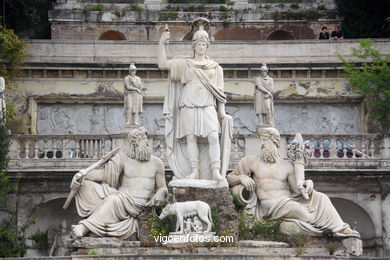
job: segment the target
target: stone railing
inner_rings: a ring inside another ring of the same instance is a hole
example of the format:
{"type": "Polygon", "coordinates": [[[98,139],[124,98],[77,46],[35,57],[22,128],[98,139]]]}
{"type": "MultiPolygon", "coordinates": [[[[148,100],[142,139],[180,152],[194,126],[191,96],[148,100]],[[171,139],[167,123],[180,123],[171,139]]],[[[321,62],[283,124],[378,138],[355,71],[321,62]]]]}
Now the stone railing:
{"type": "MultiPolygon", "coordinates": [[[[384,148],[383,139],[383,135],[377,134],[361,134],[327,135],[307,135],[303,135],[304,140],[307,140],[311,142],[312,152],[311,158],[322,159],[343,159],[351,158],[349,159],[370,158],[383,158],[382,153],[384,148]]],[[[290,143],[294,136],[286,136],[285,140],[286,144],[290,143]]]]}
{"type": "MultiPolygon", "coordinates": [[[[116,147],[125,145],[126,135],[13,135],[9,154],[10,160],[9,171],[37,171],[36,166],[41,170],[48,170],[52,169],[58,171],[63,167],[70,171],[72,171],[77,168],[88,166],[91,162],[95,161],[103,155],[116,147]]],[[[320,166],[324,168],[328,167],[337,162],[350,161],[344,165],[348,168],[352,168],[356,165],[372,165],[368,167],[390,167],[390,163],[382,163],[390,160],[382,160],[390,157],[389,147],[390,145],[390,137],[378,134],[350,134],[346,135],[303,135],[304,140],[310,140],[312,144],[312,154],[308,164],[314,167],[320,166]]],[[[258,138],[254,135],[235,135],[231,147],[231,155],[229,168],[233,169],[240,159],[249,154],[254,154],[260,151],[260,143],[258,138]]],[[[168,169],[166,150],[166,145],[164,137],[160,135],[149,135],[149,142],[153,148],[153,154],[163,160],[168,169]]],[[[283,157],[286,153],[286,148],[288,144],[295,137],[292,135],[282,135],[280,151],[283,157]]]]}

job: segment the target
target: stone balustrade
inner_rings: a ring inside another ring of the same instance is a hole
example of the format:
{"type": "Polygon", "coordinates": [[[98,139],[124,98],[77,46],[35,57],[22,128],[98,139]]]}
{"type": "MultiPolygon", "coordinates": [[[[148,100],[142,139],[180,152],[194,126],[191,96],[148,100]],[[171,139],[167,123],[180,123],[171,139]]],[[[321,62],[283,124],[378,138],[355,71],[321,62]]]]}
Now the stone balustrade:
{"type": "MultiPolygon", "coordinates": [[[[13,172],[22,171],[73,171],[89,165],[117,146],[123,146],[126,141],[126,135],[13,135],[9,155],[10,159],[9,170],[13,172]]],[[[311,141],[312,151],[308,164],[309,168],[331,168],[338,162],[348,168],[359,166],[365,168],[390,167],[390,163],[385,163],[390,156],[387,151],[390,147],[386,147],[390,142],[390,137],[379,134],[317,135],[306,135],[302,138],[311,141]]],[[[233,169],[240,159],[246,155],[258,152],[260,148],[259,139],[254,135],[235,135],[231,147],[231,155],[229,168],[233,169]]],[[[161,135],[149,135],[149,142],[153,150],[153,154],[163,160],[168,169],[165,138],[161,135]]],[[[293,135],[282,135],[280,152],[283,157],[286,153],[286,147],[294,137],[293,135]]]]}

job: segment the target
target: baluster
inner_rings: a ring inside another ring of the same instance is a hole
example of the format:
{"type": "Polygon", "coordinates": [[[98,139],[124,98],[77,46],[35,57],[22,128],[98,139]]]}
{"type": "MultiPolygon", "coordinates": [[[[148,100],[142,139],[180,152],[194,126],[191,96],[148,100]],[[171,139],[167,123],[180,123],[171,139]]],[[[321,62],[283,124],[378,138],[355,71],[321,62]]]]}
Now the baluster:
{"type": "Polygon", "coordinates": [[[92,142],[92,144],[94,144],[93,154],[93,158],[98,158],[98,141],[96,138],[95,140],[91,140],[92,142]]]}
{"type": "Polygon", "coordinates": [[[160,139],[160,144],[159,148],[160,152],[160,159],[163,160],[164,160],[165,155],[164,154],[164,147],[165,149],[164,140],[162,139],[160,139]]]}
{"type": "Polygon", "coordinates": [[[29,146],[28,142],[26,142],[24,151],[25,153],[25,159],[29,159],[29,146]]]}
{"type": "Polygon", "coordinates": [[[44,150],[43,148],[44,155],[43,159],[47,159],[49,157],[47,157],[48,143],[47,145],[48,141],[46,140],[47,139],[43,140],[44,144],[44,150]]]}
{"type": "MultiPolygon", "coordinates": [[[[360,151],[363,153],[366,153],[366,145],[364,137],[361,136],[360,139],[361,137],[361,147],[360,151]]],[[[363,155],[362,153],[360,158],[364,157],[363,156],[363,155]]]]}
{"type": "Polygon", "coordinates": [[[239,151],[238,143],[238,139],[234,139],[234,159],[238,159],[238,149],[239,151]]]}
{"type": "Polygon", "coordinates": [[[51,158],[56,159],[57,157],[56,158],[57,151],[57,144],[55,138],[54,140],[53,138],[52,143],[53,157],[51,158]]]}
{"type": "Polygon", "coordinates": [[[86,157],[86,155],[85,142],[87,142],[83,139],[79,142],[81,142],[81,146],[80,150],[81,156],[79,157],[84,158],[86,157]]]}
{"type": "Polygon", "coordinates": [[[370,140],[370,157],[374,157],[372,158],[376,157],[375,151],[376,151],[375,147],[376,141],[375,137],[372,137],[370,140]]]}
{"type": "Polygon", "coordinates": [[[102,156],[105,155],[106,151],[105,153],[106,149],[105,151],[105,145],[106,141],[104,138],[102,141],[101,150],[101,154],[102,156]]]}
{"type": "Polygon", "coordinates": [[[329,147],[329,158],[333,159],[336,158],[337,158],[337,149],[336,142],[337,138],[333,136],[330,138],[329,139],[330,142],[329,147]]]}
{"type": "Polygon", "coordinates": [[[80,158],[80,148],[81,150],[80,144],[81,140],[77,139],[76,140],[76,156],[74,157],[79,158],[80,158]]]}
{"type": "Polygon", "coordinates": [[[67,158],[69,154],[70,149],[69,144],[69,142],[70,144],[69,139],[63,139],[62,144],[62,149],[61,147],[62,155],[61,157],[63,158],[67,158]]]}
{"type": "Polygon", "coordinates": [[[39,150],[38,141],[37,140],[33,140],[35,141],[34,150],[34,159],[38,159],[39,157],[38,156],[39,150]]]}

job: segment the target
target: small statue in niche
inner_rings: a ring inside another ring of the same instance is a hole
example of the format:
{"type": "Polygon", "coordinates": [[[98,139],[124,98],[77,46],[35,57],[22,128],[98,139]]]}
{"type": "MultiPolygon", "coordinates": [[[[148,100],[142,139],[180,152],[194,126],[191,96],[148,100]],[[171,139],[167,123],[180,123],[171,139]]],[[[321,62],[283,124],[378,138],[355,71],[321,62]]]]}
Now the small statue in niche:
{"type": "Polygon", "coordinates": [[[254,103],[255,111],[257,118],[257,123],[258,127],[270,127],[274,126],[274,107],[273,100],[274,82],[272,78],[267,75],[268,71],[267,65],[263,63],[260,69],[260,75],[255,78],[255,84],[254,103]]]}
{"type": "Polygon", "coordinates": [[[49,253],[49,256],[66,256],[70,255],[67,245],[67,240],[71,240],[71,231],[67,229],[67,225],[66,220],[63,220],[60,225],[60,230],[56,232],[53,243],[51,249],[49,253]]]}
{"type": "Polygon", "coordinates": [[[140,125],[140,115],[143,111],[143,101],[142,84],[141,79],[136,74],[137,67],[132,62],[129,68],[129,75],[124,78],[124,105],[126,120],[126,126],[136,125],[140,125]]]}

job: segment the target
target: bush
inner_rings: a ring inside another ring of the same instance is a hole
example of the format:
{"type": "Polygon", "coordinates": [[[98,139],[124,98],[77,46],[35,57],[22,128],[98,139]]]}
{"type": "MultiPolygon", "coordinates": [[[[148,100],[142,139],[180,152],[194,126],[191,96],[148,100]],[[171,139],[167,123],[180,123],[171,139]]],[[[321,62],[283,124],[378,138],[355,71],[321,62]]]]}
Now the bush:
{"type": "Polygon", "coordinates": [[[273,241],[280,240],[280,235],[281,236],[279,228],[281,221],[280,219],[271,221],[267,220],[259,221],[254,217],[250,216],[243,211],[239,213],[239,226],[238,224],[239,232],[239,240],[269,240],[273,241]]]}
{"type": "Polygon", "coordinates": [[[97,11],[102,12],[104,9],[104,5],[102,4],[98,4],[96,5],[86,5],[83,10],[83,11],[87,12],[92,11],[97,11]]]}
{"type": "Polygon", "coordinates": [[[26,252],[27,246],[24,244],[23,237],[16,233],[16,225],[14,221],[8,220],[7,220],[0,225],[0,257],[23,257],[26,252]]]}

